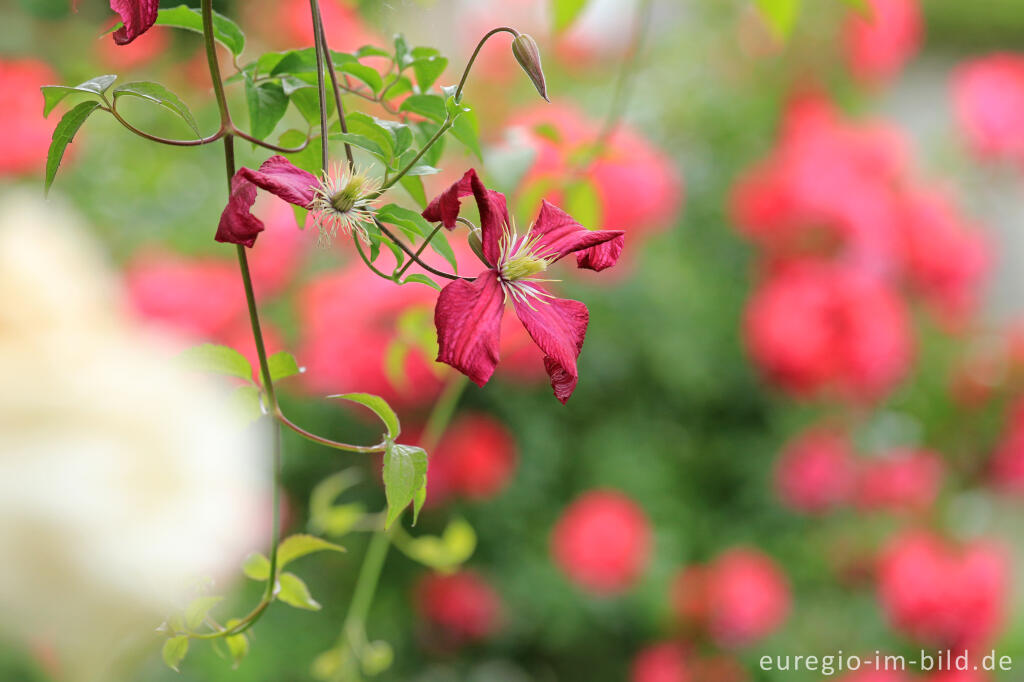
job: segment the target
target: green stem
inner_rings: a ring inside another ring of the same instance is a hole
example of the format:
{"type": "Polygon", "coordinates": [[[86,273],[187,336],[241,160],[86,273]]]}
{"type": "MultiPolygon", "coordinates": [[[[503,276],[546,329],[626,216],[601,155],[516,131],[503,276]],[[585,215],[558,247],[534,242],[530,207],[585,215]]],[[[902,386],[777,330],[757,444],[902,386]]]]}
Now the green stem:
{"type": "Polygon", "coordinates": [[[417,250],[415,254],[416,259],[409,259],[393,277],[397,281],[409,268],[413,263],[420,258],[430,242],[442,227],[442,223],[439,223],[427,237],[417,250]]]}
{"type": "Polygon", "coordinates": [[[336,441],[315,434],[306,430],[292,422],[278,409],[276,416],[280,423],[302,437],[308,440],[334,449],[359,453],[371,453],[384,452],[387,446],[383,443],[370,446],[362,446],[349,444],[336,441]]]}
{"type": "Polygon", "coordinates": [[[320,111],[321,133],[321,170],[326,173],[328,168],[329,158],[326,93],[324,73],[323,28],[320,18],[319,8],[317,0],[310,0],[310,7],[313,26],[317,71],[318,98],[320,111]]]}
{"type": "Polygon", "coordinates": [[[426,423],[420,445],[429,452],[436,447],[448,426],[453,416],[459,401],[468,383],[467,377],[460,373],[453,373],[440,396],[435,403],[426,423]]]}
{"type": "Polygon", "coordinates": [[[203,28],[204,45],[215,95],[222,122],[222,128],[226,130],[232,130],[231,119],[216,51],[213,20],[213,5],[212,0],[201,0],[201,13],[203,28]]]}
{"type": "Polygon", "coordinates": [[[470,72],[480,51],[486,42],[492,37],[498,33],[503,32],[509,33],[515,37],[519,37],[519,32],[510,27],[502,26],[493,29],[484,35],[479,41],[464,70],[457,89],[455,93],[455,102],[461,101],[462,93],[470,72]]]}
{"type": "MultiPolygon", "coordinates": [[[[318,21],[320,25],[320,44],[331,81],[341,132],[347,134],[348,130],[344,107],[339,84],[335,67],[323,27],[322,16],[319,9],[318,0],[313,0],[318,21]]],[[[343,144],[350,171],[354,169],[354,158],[351,144],[347,141],[343,144]]]]}
{"type": "Polygon", "coordinates": [[[452,125],[450,117],[446,117],[446,119],[432,137],[428,140],[411,161],[392,178],[388,182],[383,185],[379,191],[382,193],[391,187],[395,184],[410,171],[423,156],[444,134],[452,125]]]}

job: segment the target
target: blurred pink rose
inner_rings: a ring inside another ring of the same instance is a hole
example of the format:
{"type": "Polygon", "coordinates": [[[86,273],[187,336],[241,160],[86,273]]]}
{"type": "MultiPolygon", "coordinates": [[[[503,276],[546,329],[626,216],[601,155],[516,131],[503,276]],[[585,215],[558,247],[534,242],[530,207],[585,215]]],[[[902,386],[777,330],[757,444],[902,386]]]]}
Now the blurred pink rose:
{"type": "MultiPolygon", "coordinates": [[[[671,159],[624,123],[612,136],[606,148],[579,178],[593,183],[599,199],[601,220],[596,224],[586,226],[592,229],[626,229],[628,242],[634,236],[669,226],[676,217],[683,201],[683,182],[671,159]]],[[[532,149],[537,155],[524,180],[521,195],[529,195],[531,202],[518,208],[530,215],[536,215],[541,198],[563,206],[567,180],[576,177],[574,171],[581,155],[598,136],[599,124],[590,120],[580,111],[569,106],[545,104],[513,117],[507,124],[520,134],[515,143],[532,149]]],[[[519,195],[517,205],[523,201],[519,195]]]]}
{"type": "Polygon", "coordinates": [[[375,275],[360,263],[354,263],[340,271],[321,275],[309,282],[298,294],[298,310],[302,337],[298,355],[308,370],[303,376],[304,386],[313,393],[330,394],[357,391],[376,394],[399,406],[410,406],[430,402],[440,390],[441,380],[434,357],[411,345],[400,367],[402,376],[388,376],[387,363],[389,349],[398,336],[397,324],[404,313],[419,313],[429,323],[436,292],[422,285],[412,284],[400,287],[375,275]]]}
{"type": "Polygon", "coordinates": [[[649,522],[643,511],[634,501],[616,490],[593,490],[580,496],[566,508],[554,529],[551,540],[551,550],[556,563],[570,580],[586,590],[598,594],[614,594],[625,590],[637,581],[647,565],[651,548],[651,531],[649,522]]]}
{"type": "Polygon", "coordinates": [[[438,445],[430,454],[430,474],[428,478],[428,501],[436,494],[440,498],[448,496],[460,496],[473,500],[485,500],[496,496],[507,484],[515,470],[517,455],[514,437],[503,424],[485,414],[466,413],[459,416],[446,431],[438,445]],[[439,480],[433,488],[435,478],[439,480]]]}
{"type": "Polygon", "coordinates": [[[933,191],[921,190],[908,192],[903,198],[900,222],[907,279],[939,312],[943,320],[953,324],[963,323],[976,309],[982,282],[991,260],[988,242],[980,231],[964,222],[953,204],[943,194],[933,191]]]}
{"type": "Polygon", "coordinates": [[[802,261],[790,263],[778,269],[759,285],[745,311],[747,344],[755,362],[771,381],[797,396],[811,396],[826,391],[848,398],[869,400],[881,397],[904,375],[911,361],[912,345],[908,320],[902,301],[877,279],[851,268],[823,262],[802,261]]]}
{"type": "Polygon", "coordinates": [[[933,505],[940,491],[944,470],[942,459],[936,453],[925,450],[895,450],[880,457],[869,459],[863,463],[857,482],[856,501],[858,507],[865,510],[910,511],[925,511],[933,505]]]}
{"type": "Polygon", "coordinates": [[[668,641],[650,645],[637,654],[630,667],[630,682],[691,682],[697,679],[691,676],[687,651],[676,642],[668,641]]]}
{"type": "Polygon", "coordinates": [[[846,502],[852,489],[855,475],[855,465],[851,445],[845,434],[828,428],[814,428],[804,432],[786,446],[776,466],[775,475],[776,490],[781,500],[792,509],[807,513],[822,513],[846,502]]]}
{"type": "Polygon", "coordinates": [[[874,84],[894,78],[918,51],[922,42],[923,24],[918,0],[866,0],[872,16],[865,17],[851,10],[845,28],[845,45],[847,62],[854,75],[860,80],[874,84]]]}
{"type": "Polygon", "coordinates": [[[39,88],[44,85],[60,84],[60,79],[46,63],[32,59],[0,59],[0,80],[3,84],[0,94],[0,145],[4,152],[0,155],[0,176],[37,174],[43,171],[53,130],[58,120],[47,120],[43,118],[43,101],[39,88]]]}
{"type": "Polygon", "coordinates": [[[981,540],[958,546],[928,532],[908,532],[893,539],[882,554],[878,569],[878,596],[892,626],[919,641],[934,646],[969,648],[986,645],[995,637],[1003,624],[1009,589],[1009,560],[1000,548],[981,540]]]}
{"type": "Polygon", "coordinates": [[[979,156],[1024,162],[1024,56],[1012,53],[998,53],[967,61],[957,68],[952,79],[953,100],[958,121],[973,151],[979,156]]]}
{"type": "Polygon", "coordinates": [[[421,618],[439,631],[433,631],[442,640],[441,644],[456,645],[483,640],[495,633],[500,625],[502,606],[500,597],[491,585],[475,572],[465,570],[447,575],[435,574],[425,575],[415,588],[415,603],[421,618]]]}

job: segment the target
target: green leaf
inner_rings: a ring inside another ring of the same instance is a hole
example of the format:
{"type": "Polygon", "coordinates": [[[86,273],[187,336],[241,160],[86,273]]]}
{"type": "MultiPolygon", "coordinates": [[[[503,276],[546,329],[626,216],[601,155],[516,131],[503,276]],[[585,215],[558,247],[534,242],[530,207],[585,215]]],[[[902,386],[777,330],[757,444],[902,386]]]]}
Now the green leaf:
{"type": "Polygon", "coordinates": [[[257,84],[246,81],[246,96],[250,118],[251,134],[258,139],[263,140],[271,134],[286,112],[290,98],[284,93],[282,85],[276,82],[265,82],[257,84]]]}
{"type": "Polygon", "coordinates": [[[427,204],[427,199],[422,179],[419,176],[408,173],[398,181],[401,185],[418,205],[425,208],[427,204]]]}
{"type": "Polygon", "coordinates": [[[601,224],[602,216],[602,210],[599,192],[593,182],[587,178],[569,184],[564,191],[562,208],[574,218],[579,223],[592,229],[601,224]]]}
{"type": "Polygon", "coordinates": [[[325,551],[345,552],[345,548],[312,535],[298,534],[287,538],[279,545],[277,553],[279,570],[295,560],[304,556],[314,553],[325,551]]]}
{"type": "MultiPolygon", "coordinates": [[[[389,204],[380,208],[376,215],[381,222],[398,226],[409,236],[428,237],[433,230],[433,226],[424,219],[420,213],[394,204],[389,204]]],[[[455,255],[445,235],[439,232],[431,240],[430,245],[433,250],[446,259],[453,269],[457,269],[457,265],[455,255]]]]}
{"type": "Polygon", "coordinates": [[[408,44],[402,34],[396,34],[394,38],[395,60],[401,70],[406,68],[411,62],[412,58],[408,44]]]}
{"type": "Polygon", "coordinates": [[[415,58],[411,65],[421,92],[427,92],[445,70],[448,64],[448,59],[442,56],[431,48],[415,48],[412,53],[415,58]],[[435,54],[426,54],[424,50],[430,50],[435,54]]]}
{"type": "Polygon", "coordinates": [[[249,642],[245,633],[226,637],[225,641],[233,661],[233,668],[237,669],[241,662],[249,652],[249,642]]]}
{"type": "Polygon", "coordinates": [[[305,148],[301,151],[284,155],[296,166],[318,176],[320,171],[319,137],[312,138],[307,142],[307,133],[294,129],[290,129],[281,134],[278,140],[278,144],[283,147],[294,148],[306,144],[305,148]]]}
{"type": "Polygon", "coordinates": [[[44,191],[48,192],[54,180],[67,146],[71,143],[76,133],[92,113],[100,106],[100,102],[92,101],[80,103],[66,113],[56,127],[53,134],[47,157],[44,191]]]}
{"type": "MultiPolygon", "coordinates": [[[[175,8],[158,10],[156,25],[174,27],[199,33],[203,33],[202,17],[200,11],[181,4],[175,8]]],[[[245,36],[237,24],[221,14],[214,12],[213,19],[213,31],[215,40],[225,46],[236,57],[240,56],[245,46],[245,36]]],[[[120,24],[114,27],[116,31],[120,24]]]]}
{"type": "Polygon", "coordinates": [[[259,581],[265,581],[269,579],[270,575],[270,563],[267,557],[259,553],[253,553],[247,556],[243,564],[243,572],[248,578],[259,581]]]}
{"type": "MultiPolygon", "coordinates": [[[[311,86],[293,92],[290,97],[291,101],[303,117],[310,125],[317,126],[320,124],[320,109],[318,88],[311,86]]],[[[327,106],[328,118],[334,115],[335,105],[333,97],[327,97],[327,106]]]]}
{"type": "Polygon", "coordinates": [[[206,343],[189,348],[179,354],[178,360],[184,363],[188,368],[198,371],[234,376],[252,382],[252,369],[247,359],[240,353],[232,348],[226,346],[206,343]]]}
{"type": "Polygon", "coordinates": [[[553,0],[552,6],[553,18],[553,22],[556,32],[561,32],[569,28],[582,12],[585,8],[588,0],[553,0]]]}
{"type": "Polygon", "coordinates": [[[356,135],[371,140],[380,150],[382,160],[389,164],[392,162],[397,138],[396,133],[381,120],[358,112],[354,112],[347,118],[349,134],[356,135]]]}
{"type": "Polygon", "coordinates": [[[400,111],[405,111],[417,114],[438,123],[443,123],[447,115],[444,98],[438,95],[428,94],[414,94],[404,100],[399,107],[400,111]]]}
{"type": "Polygon", "coordinates": [[[402,281],[398,284],[417,283],[424,284],[438,291],[442,289],[440,285],[427,275],[420,273],[415,273],[410,275],[409,275],[402,281]]]}
{"type": "Polygon", "coordinates": [[[845,5],[855,12],[859,14],[864,18],[870,20],[873,18],[873,10],[868,0],[842,0],[845,5]]]}
{"type": "Polygon", "coordinates": [[[361,47],[353,54],[359,59],[370,56],[385,57],[390,57],[391,53],[385,49],[368,44],[361,47]]]}
{"type": "Polygon", "coordinates": [[[277,599],[294,607],[307,610],[318,611],[323,607],[313,599],[306,584],[296,575],[288,572],[279,575],[277,599]]]}
{"type": "Polygon", "coordinates": [[[116,81],[117,75],[101,75],[75,86],[54,85],[50,86],[42,86],[41,90],[44,98],[44,117],[48,116],[57,104],[70,94],[77,92],[99,95],[105,92],[116,81]]]}
{"type": "Polygon", "coordinates": [[[320,654],[315,658],[310,668],[310,674],[314,679],[325,681],[335,679],[342,666],[343,660],[341,649],[335,647],[320,654]]]}
{"type": "Polygon", "coordinates": [[[236,388],[231,394],[232,400],[239,410],[242,416],[250,422],[257,420],[264,415],[263,407],[260,388],[254,385],[248,384],[236,388]]]}
{"type": "Polygon", "coordinates": [[[190,109],[177,95],[159,83],[144,81],[124,84],[116,88],[112,93],[115,99],[121,96],[136,96],[154,102],[166,108],[179,116],[195,132],[197,137],[202,137],[201,133],[190,109]]]}
{"type": "Polygon", "coordinates": [[[210,610],[224,599],[220,596],[203,596],[192,601],[186,608],[184,613],[185,623],[188,629],[194,630],[200,626],[205,620],[210,610]]]}
{"type": "Polygon", "coordinates": [[[386,164],[389,164],[391,157],[390,150],[386,150],[373,140],[364,136],[351,133],[335,133],[330,135],[330,139],[345,142],[365,150],[369,152],[386,164]]]}
{"type": "Polygon", "coordinates": [[[401,430],[397,415],[384,399],[375,395],[364,393],[348,393],[328,396],[328,398],[342,399],[360,404],[372,410],[383,422],[387,430],[387,438],[392,439],[397,438],[401,430]]]}
{"type": "Polygon", "coordinates": [[[757,5],[778,40],[786,40],[790,35],[798,17],[800,6],[800,0],[756,0],[757,5]]]}
{"type": "Polygon", "coordinates": [[[340,64],[336,64],[337,70],[346,73],[350,74],[370,87],[375,95],[379,93],[383,86],[383,80],[380,74],[374,68],[355,62],[347,62],[340,64]]]}
{"type": "Polygon", "coordinates": [[[365,506],[359,503],[340,505],[335,504],[335,500],[344,492],[356,484],[360,478],[359,469],[348,469],[328,477],[316,485],[311,493],[309,515],[311,529],[333,537],[337,537],[348,533],[365,514],[365,506]]]}
{"type": "Polygon", "coordinates": [[[293,355],[285,351],[281,351],[271,355],[268,359],[268,363],[272,381],[276,382],[281,379],[296,375],[302,371],[293,355]]]}
{"type": "Polygon", "coordinates": [[[483,156],[479,140],[479,125],[475,113],[467,110],[456,118],[452,127],[452,132],[453,136],[467,147],[478,158],[482,160],[483,156]]]}
{"type": "Polygon", "coordinates": [[[362,670],[365,675],[369,677],[373,677],[378,675],[390,668],[394,660],[394,653],[392,648],[387,642],[380,640],[365,643],[360,654],[360,661],[362,670]]]}
{"type": "Polygon", "coordinates": [[[189,644],[189,640],[187,636],[182,635],[167,639],[162,648],[162,659],[167,666],[175,671],[179,671],[179,665],[188,653],[189,644]]]}
{"type": "Polygon", "coordinates": [[[426,487],[427,475],[427,453],[421,448],[398,444],[389,440],[387,449],[384,456],[383,477],[388,510],[386,515],[385,528],[389,528],[409,504],[414,502],[414,514],[418,515],[419,508],[422,504],[423,498],[418,492],[426,487]]]}
{"type": "Polygon", "coordinates": [[[450,521],[440,537],[428,535],[418,537],[398,545],[407,556],[429,567],[442,571],[450,571],[465,563],[472,555],[476,548],[477,540],[475,532],[470,524],[461,518],[455,518],[450,521]]]}

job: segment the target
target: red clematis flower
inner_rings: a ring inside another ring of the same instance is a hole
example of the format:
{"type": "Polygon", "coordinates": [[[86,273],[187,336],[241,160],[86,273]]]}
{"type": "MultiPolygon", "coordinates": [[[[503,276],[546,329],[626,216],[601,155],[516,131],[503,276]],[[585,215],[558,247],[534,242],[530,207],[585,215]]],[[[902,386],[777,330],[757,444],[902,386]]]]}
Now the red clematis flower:
{"type": "Polygon", "coordinates": [[[456,280],[443,289],[434,308],[439,347],[437,360],[453,366],[482,387],[491,378],[499,359],[500,326],[505,302],[511,298],[518,317],[536,344],[545,354],[544,363],[557,399],[564,404],[575,389],[578,379],[576,360],[581,350],[589,318],[587,307],[578,301],[557,298],[545,290],[538,276],[557,260],[576,252],[578,267],[599,271],[615,264],[623,247],[624,234],[621,230],[590,231],[556,207],[544,201],[536,221],[524,237],[518,235],[509,219],[505,195],[484,187],[473,168],[458,181],[434,199],[423,213],[424,218],[453,230],[460,210],[460,198],[472,194],[479,208],[482,252],[488,266],[474,281],[456,280]]]}
{"type": "Polygon", "coordinates": [[[111,9],[119,14],[124,25],[113,33],[114,42],[119,45],[126,45],[153,26],[156,21],[159,7],[159,0],[110,0],[111,9]]]}

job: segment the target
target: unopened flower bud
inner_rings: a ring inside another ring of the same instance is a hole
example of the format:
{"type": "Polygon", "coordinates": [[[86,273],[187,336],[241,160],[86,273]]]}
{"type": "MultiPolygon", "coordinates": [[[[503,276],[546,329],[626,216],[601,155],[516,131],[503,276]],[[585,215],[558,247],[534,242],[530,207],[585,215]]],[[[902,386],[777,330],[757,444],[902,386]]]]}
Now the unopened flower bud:
{"type": "Polygon", "coordinates": [[[467,240],[470,247],[480,260],[485,264],[490,265],[483,253],[482,242],[479,229],[472,229],[467,240]]]}
{"type": "Polygon", "coordinates": [[[547,95],[546,82],[542,67],[540,53],[536,42],[529,34],[520,34],[512,41],[512,48],[513,54],[520,65],[532,81],[538,92],[546,101],[550,101],[547,95]]]}

